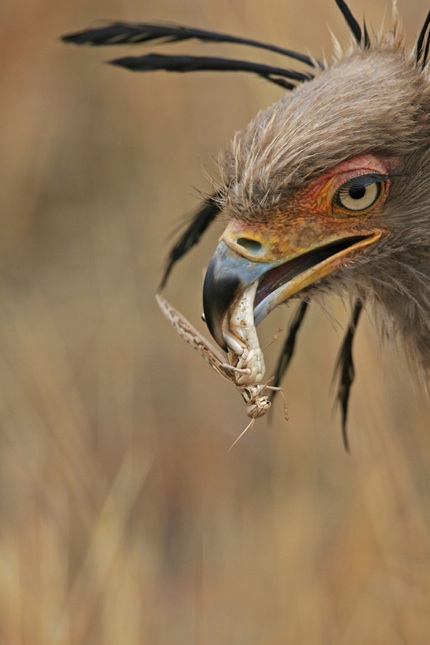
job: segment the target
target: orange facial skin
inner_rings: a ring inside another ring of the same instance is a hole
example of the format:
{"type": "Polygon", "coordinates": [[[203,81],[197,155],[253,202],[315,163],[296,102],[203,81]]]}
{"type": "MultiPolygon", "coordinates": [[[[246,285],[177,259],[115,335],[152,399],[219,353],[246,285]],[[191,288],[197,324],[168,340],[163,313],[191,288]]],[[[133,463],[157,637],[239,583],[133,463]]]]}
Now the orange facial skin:
{"type": "Polygon", "coordinates": [[[231,297],[256,280],[261,264],[260,286],[257,290],[254,313],[256,324],[264,318],[277,306],[304,289],[346,265],[356,256],[388,234],[381,217],[383,207],[389,196],[392,176],[399,166],[395,158],[382,158],[371,155],[361,155],[342,162],[307,185],[293,195],[283,208],[271,213],[265,213],[263,221],[232,219],[225,230],[213,258],[214,263],[205,293],[217,286],[220,291],[218,298],[223,305],[211,321],[211,332],[222,347],[221,324],[217,321],[217,317],[222,319],[224,306],[228,305],[226,285],[231,297]],[[220,274],[220,266],[221,256],[224,267],[220,274]],[[244,264],[238,265],[238,258],[243,258],[244,264]]]}
{"type": "Polygon", "coordinates": [[[389,197],[392,176],[398,171],[399,164],[395,158],[381,158],[374,155],[360,155],[340,163],[299,190],[274,211],[263,211],[258,219],[246,218],[232,218],[221,237],[207,270],[204,284],[203,299],[206,320],[211,333],[220,346],[224,347],[223,322],[227,311],[246,288],[258,281],[254,304],[254,319],[256,326],[276,307],[303,290],[351,263],[354,258],[363,253],[388,234],[382,215],[383,207],[389,197]]]}
{"type": "Polygon", "coordinates": [[[378,217],[389,194],[391,179],[384,179],[380,184],[380,195],[370,207],[357,211],[348,210],[337,203],[335,197],[340,188],[350,180],[363,175],[375,175],[388,177],[395,172],[397,164],[394,158],[380,158],[373,155],[360,155],[339,164],[326,173],[311,182],[293,197],[284,211],[273,213],[272,217],[265,218],[264,226],[259,222],[254,223],[232,220],[225,230],[221,238],[236,252],[252,261],[279,264],[299,256],[309,251],[339,240],[357,236],[367,236],[378,239],[386,233],[378,217]]]}

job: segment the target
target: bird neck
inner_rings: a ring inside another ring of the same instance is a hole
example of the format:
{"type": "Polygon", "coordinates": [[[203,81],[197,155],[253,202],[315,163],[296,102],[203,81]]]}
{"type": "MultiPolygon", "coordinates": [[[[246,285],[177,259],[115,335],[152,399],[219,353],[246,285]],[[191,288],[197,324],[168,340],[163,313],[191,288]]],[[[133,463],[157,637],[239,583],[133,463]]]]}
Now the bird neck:
{"type": "Polygon", "coordinates": [[[421,364],[426,374],[430,374],[430,239],[427,245],[416,245],[413,254],[405,251],[393,258],[389,269],[379,270],[372,278],[372,289],[376,304],[382,305],[383,327],[386,331],[400,334],[406,342],[406,351],[415,362],[421,364]]]}

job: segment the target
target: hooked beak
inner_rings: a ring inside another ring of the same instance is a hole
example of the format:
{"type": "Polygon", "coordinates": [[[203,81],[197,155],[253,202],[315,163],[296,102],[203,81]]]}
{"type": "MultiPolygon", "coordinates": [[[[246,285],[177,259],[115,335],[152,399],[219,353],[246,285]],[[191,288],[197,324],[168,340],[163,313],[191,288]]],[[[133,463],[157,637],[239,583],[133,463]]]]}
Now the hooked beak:
{"type": "Polygon", "coordinates": [[[221,239],[212,257],[206,272],[203,289],[203,308],[206,322],[213,337],[222,348],[227,349],[223,336],[223,323],[225,315],[239,294],[249,285],[256,281],[266,272],[270,271],[271,265],[267,263],[252,261],[240,255],[231,249],[223,239],[221,239]]]}
{"type": "Polygon", "coordinates": [[[208,266],[203,289],[203,306],[206,322],[213,337],[222,348],[226,347],[223,335],[223,324],[225,316],[244,289],[257,280],[258,284],[254,304],[254,321],[257,326],[273,309],[310,285],[327,276],[342,266],[356,254],[380,239],[383,231],[372,231],[366,234],[333,233],[321,240],[321,235],[317,235],[315,240],[310,239],[304,248],[288,241],[281,244],[269,244],[261,237],[256,228],[250,230],[249,225],[245,233],[242,225],[230,223],[224,233],[208,266]]]}

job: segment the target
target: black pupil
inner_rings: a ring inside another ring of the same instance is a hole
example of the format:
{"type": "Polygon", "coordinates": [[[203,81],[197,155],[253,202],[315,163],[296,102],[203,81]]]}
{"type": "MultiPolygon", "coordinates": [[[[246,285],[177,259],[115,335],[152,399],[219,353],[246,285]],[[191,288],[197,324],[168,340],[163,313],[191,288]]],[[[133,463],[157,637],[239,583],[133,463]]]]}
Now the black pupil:
{"type": "Polygon", "coordinates": [[[357,200],[361,199],[365,196],[366,190],[366,186],[351,186],[349,189],[349,195],[351,199],[357,200]]]}

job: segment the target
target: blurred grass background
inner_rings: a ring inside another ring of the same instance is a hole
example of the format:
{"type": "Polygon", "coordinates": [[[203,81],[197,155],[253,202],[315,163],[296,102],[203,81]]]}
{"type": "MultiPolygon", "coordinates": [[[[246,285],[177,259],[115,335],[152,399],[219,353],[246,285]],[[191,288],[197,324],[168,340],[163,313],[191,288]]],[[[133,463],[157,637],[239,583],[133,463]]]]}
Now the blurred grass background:
{"type": "MultiPolygon", "coordinates": [[[[172,233],[198,202],[198,190],[211,190],[202,170],[212,171],[218,151],[258,110],[280,97],[279,91],[260,80],[240,75],[136,75],[101,63],[128,49],[81,49],[60,44],[57,37],[103,19],[174,21],[266,40],[316,54],[331,53],[328,25],[344,43],[349,36],[333,1],[209,0],[73,0],[19,0],[0,5],[1,220],[0,261],[0,644],[4,645],[109,645],[242,644],[428,645],[430,629],[430,410],[420,387],[413,381],[397,345],[381,348],[371,318],[360,326],[356,346],[357,381],[353,389],[349,429],[352,452],[347,456],[342,446],[338,411],[333,412],[332,372],[348,313],[338,301],[327,302],[331,315],[314,308],[300,335],[298,351],[284,385],[291,419],[285,425],[280,401],[270,422],[263,418],[229,454],[227,448],[247,423],[244,405],[232,386],[224,382],[174,334],[153,301],[172,233]]],[[[202,274],[221,229],[219,225],[174,272],[166,296],[199,325],[202,274]]],[[[400,0],[399,6],[411,44],[429,8],[423,0],[400,0]]],[[[352,3],[357,16],[378,27],[388,6],[379,2],[352,3]]],[[[194,44],[171,47],[179,51],[246,56],[241,49],[194,44]]],[[[266,343],[289,318],[286,308],[272,315],[261,330],[266,343]]],[[[253,53],[260,61],[277,61],[272,55],[253,53]]],[[[279,340],[267,351],[273,365],[279,340]]]]}

